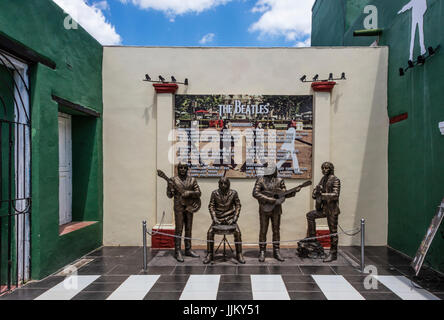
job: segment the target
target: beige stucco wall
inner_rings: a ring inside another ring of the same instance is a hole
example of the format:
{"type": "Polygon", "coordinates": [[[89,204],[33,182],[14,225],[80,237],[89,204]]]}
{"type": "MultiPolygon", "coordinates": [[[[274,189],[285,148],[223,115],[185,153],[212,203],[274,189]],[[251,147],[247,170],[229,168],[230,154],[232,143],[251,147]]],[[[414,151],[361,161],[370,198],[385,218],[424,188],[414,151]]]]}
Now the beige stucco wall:
{"type": "MultiPolygon", "coordinates": [[[[314,157],[317,164],[329,159],[336,165],[336,174],[342,181],[340,225],[347,231],[357,226],[363,216],[367,221],[367,245],[385,245],[387,240],[387,156],[388,134],[387,101],[387,71],[388,49],[384,47],[377,48],[164,48],[105,47],[103,69],[104,113],[104,245],[142,245],[141,222],[147,219],[149,228],[158,223],[156,201],[156,139],[157,125],[171,126],[171,123],[155,124],[160,112],[172,112],[172,100],[170,109],[157,110],[157,98],[152,84],[142,81],[146,72],[153,77],[174,75],[178,80],[189,79],[189,87],[180,86],[178,93],[199,94],[244,94],[299,95],[314,94],[309,83],[300,83],[299,78],[305,74],[310,77],[317,73],[325,79],[331,71],[336,75],[346,72],[347,81],[340,81],[334,89],[330,98],[327,94],[319,94],[315,98],[315,126],[314,157]]],[[[284,203],[281,230],[281,240],[299,239],[305,237],[306,227],[305,215],[313,206],[310,187],[284,203]]],[[[245,242],[257,241],[259,225],[257,201],[250,196],[255,180],[232,180],[232,188],[238,190],[242,204],[242,210],[239,222],[245,242]]],[[[204,238],[211,221],[207,208],[211,191],[217,188],[217,179],[198,179],[202,192],[202,208],[194,217],[193,238],[204,238]]],[[[340,245],[359,244],[359,237],[351,238],[341,235],[340,245]]],[[[287,188],[298,185],[302,181],[286,180],[287,188]]],[[[320,168],[315,167],[315,185],[320,181],[320,168]]],[[[158,191],[165,196],[166,183],[158,191]]],[[[171,216],[171,212],[167,212],[167,221],[171,216]]],[[[267,238],[271,239],[271,229],[267,238]]]]}

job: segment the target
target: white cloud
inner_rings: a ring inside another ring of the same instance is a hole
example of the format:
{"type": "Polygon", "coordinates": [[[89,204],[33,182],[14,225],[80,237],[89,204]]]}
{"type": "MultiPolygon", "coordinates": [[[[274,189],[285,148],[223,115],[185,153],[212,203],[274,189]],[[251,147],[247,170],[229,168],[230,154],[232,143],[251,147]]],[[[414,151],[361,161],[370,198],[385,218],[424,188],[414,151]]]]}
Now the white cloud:
{"type": "Polygon", "coordinates": [[[311,39],[310,37],[308,38],[304,41],[299,41],[293,46],[296,47],[310,47],[311,45],[311,39]]]}
{"type": "Polygon", "coordinates": [[[101,0],[103,1],[94,2],[92,6],[101,10],[108,11],[106,10],[110,10],[110,7],[107,1],[105,0],[101,0]]]}
{"type": "Polygon", "coordinates": [[[205,35],[204,35],[202,39],[198,42],[201,44],[206,44],[210,42],[214,42],[213,41],[215,37],[215,34],[213,33],[209,33],[205,35]]]}
{"type": "Polygon", "coordinates": [[[103,45],[113,45],[120,44],[122,40],[120,36],[116,31],[114,26],[106,20],[102,10],[108,10],[109,6],[106,0],[98,1],[90,5],[84,0],[52,0],[58,5],[77,22],[98,41],[103,45]]]}
{"type": "MultiPolygon", "coordinates": [[[[251,25],[249,29],[250,32],[259,32],[260,37],[283,37],[288,41],[296,41],[303,38],[309,37],[311,33],[311,10],[315,0],[258,0],[251,12],[262,14],[258,21],[251,25]]],[[[298,41],[296,45],[301,44],[307,44],[309,40],[303,41],[305,42],[298,41]]]]}
{"type": "Polygon", "coordinates": [[[233,0],[119,0],[120,2],[125,3],[131,3],[137,6],[142,9],[148,10],[151,9],[161,11],[165,13],[169,17],[171,21],[174,21],[174,17],[178,15],[182,15],[188,13],[200,13],[204,11],[220,5],[223,5],[233,0]]]}

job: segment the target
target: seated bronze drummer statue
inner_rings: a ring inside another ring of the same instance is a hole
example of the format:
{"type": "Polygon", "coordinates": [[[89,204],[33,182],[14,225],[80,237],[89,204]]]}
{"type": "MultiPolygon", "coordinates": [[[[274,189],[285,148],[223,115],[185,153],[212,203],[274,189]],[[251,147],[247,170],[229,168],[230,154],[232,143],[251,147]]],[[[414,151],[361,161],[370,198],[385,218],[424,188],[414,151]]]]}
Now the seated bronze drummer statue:
{"type": "Polygon", "coordinates": [[[207,236],[207,255],[203,262],[205,265],[214,261],[214,238],[215,234],[233,234],[234,236],[236,253],[236,258],[239,263],[244,264],[245,262],[242,254],[241,233],[236,221],[238,221],[241,208],[241,204],[237,192],[230,189],[230,180],[223,176],[219,181],[219,189],[212,192],[209,207],[209,211],[213,222],[208,231],[207,236]]]}

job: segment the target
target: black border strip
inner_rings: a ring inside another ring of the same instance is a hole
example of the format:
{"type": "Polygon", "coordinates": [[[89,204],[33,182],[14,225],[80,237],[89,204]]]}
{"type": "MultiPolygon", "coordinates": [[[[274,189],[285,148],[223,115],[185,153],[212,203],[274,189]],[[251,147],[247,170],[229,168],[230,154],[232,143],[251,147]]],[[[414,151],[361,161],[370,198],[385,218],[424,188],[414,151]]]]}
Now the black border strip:
{"type": "Polygon", "coordinates": [[[0,32],[0,49],[1,49],[15,56],[28,62],[35,63],[40,63],[52,69],[56,69],[56,63],[53,61],[39,54],[35,51],[16,41],[8,37],[0,32]]]}
{"type": "Polygon", "coordinates": [[[85,107],[78,104],[73,103],[69,101],[59,97],[55,95],[52,95],[52,99],[58,103],[69,108],[82,113],[86,115],[92,116],[97,118],[101,118],[101,114],[95,111],[85,107]]]}

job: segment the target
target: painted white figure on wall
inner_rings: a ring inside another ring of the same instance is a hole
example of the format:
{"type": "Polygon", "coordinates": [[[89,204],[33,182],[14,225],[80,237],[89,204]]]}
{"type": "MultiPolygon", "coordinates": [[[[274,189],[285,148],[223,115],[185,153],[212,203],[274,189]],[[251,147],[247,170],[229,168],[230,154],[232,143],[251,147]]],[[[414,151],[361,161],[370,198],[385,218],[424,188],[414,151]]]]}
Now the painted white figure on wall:
{"type": "Polygon", "coordinates": [[[293,165],[293,171],[296,175],[300,173],[299,162],[296,154],[295,145],[294,140],[295,142],[296,136],[296,129],[292,127],[287,130],[286,135],[286,141],[288,142],[283,143],[280,149],[280,151],[284,151],[286,152],[284,157],[277,163],[277,168],[279,169],[287,160],[291,158],[293,165]]]}
{"type": "Polygon", "coordinates": [[[416,30],[418,26],[419,32],[419,40],[421,49],[421,53],[423,56],[426,52],[424,37],[424,16],[427,10],[427,0],[412,0],[404,6],[397,14],[401,14],[411,9],[412,11],[412,20],[411,35],[410,56],[409,60],[413,61],[414,45],[415,47],[416,30]]]}

